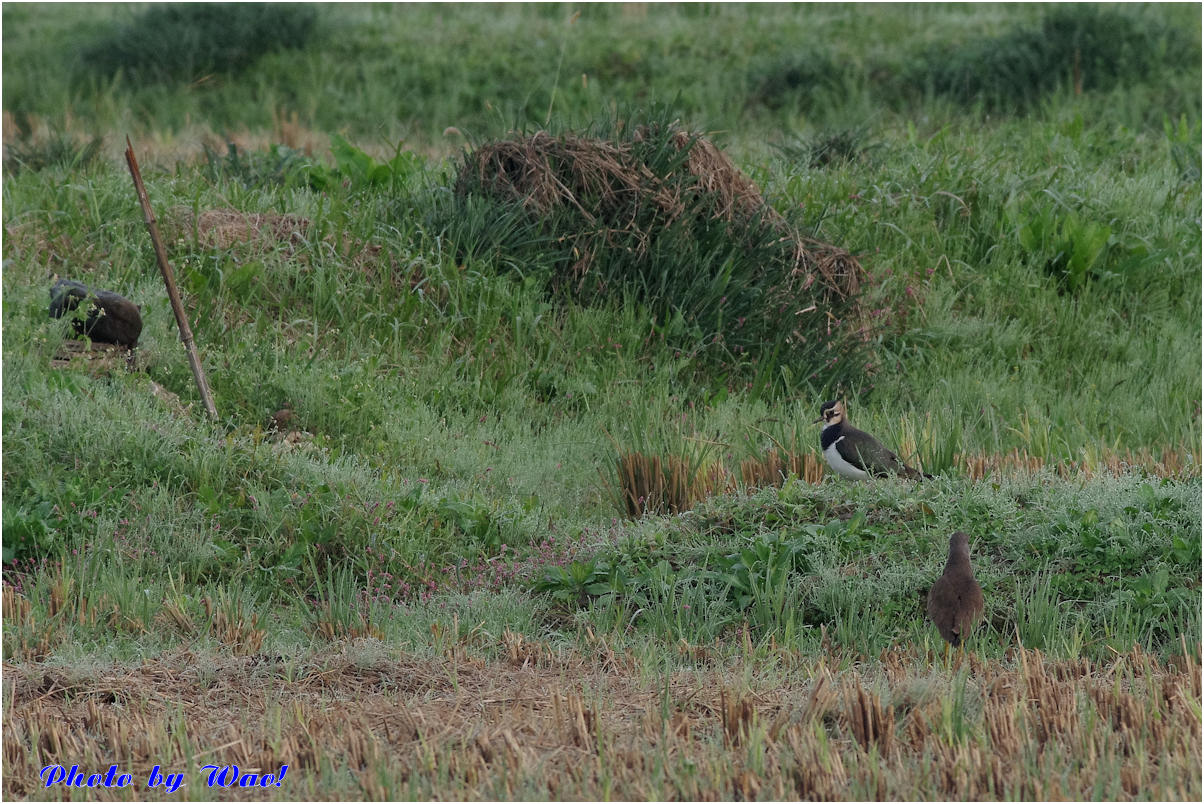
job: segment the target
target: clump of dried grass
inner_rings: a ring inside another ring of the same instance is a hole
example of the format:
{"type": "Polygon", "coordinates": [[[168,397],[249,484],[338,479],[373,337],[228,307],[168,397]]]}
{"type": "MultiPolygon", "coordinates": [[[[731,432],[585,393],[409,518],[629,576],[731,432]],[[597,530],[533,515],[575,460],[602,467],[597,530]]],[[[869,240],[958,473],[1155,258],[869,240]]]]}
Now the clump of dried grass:
{"type": "Polygon", "coordinates": [[[762,456],[743,459],[739,465],[739,473],[745,488],[752,489],[779,485],[790,477],[798,477],[808,483],[815,484],[821,482],[825,473],[825,465],[820,457],[812,452],[800,453],[772,448],[762,456]]]}
{"type": "Polygon", "coordinates": [[[678,455],[663,456],[633,452],[620,455],[617,461],[618,489],[627,515],[635,519],[646,513],[679,513],[690,509],[696,502],[718,493],[726,493],[735,490],[734,477],[719,463],[698,464],[678,455]]]}
{"type": "MultiPolygon", "coordinates": [[[[747,491],[780,485],[792,476],[810,484],[822,483],[827,466],[817,453],[771,448],[760,456],[741,459],[733,472],[717,460],[692,470],[690,461],[675,455],[663,456],[638,452],[623,453],[618,457],[616,467],[617,487],[624,511],[629,517],[638,518],[644,514],[679,513],[690,509],[698,502],[715,495],[731,493],[739,489],[747,491]]],[[[1199,477],[1200,457],[1186,450],[1164,449],[1156,454],[1149,449],[1103,454],[1092,460],[1050,462],[1018,448],[1000,455],[958,454],[954,460],[954,468],[973,481],[1035,474],[1049,467],[1063,478],[1091,478],[1103,473],[1118,476],[1136,469],[1158,478],[1199,477]]]]}
{"type": "Polygon", "coordinates": [[[788,382],[775,368],[781,364],[807,367],[808,378],[859,380],[866,361],[868,317],[859,306],[868,275],[849,251],[805,237],[796,225],[767,202],[756,185],[710,140],[665,119],[639,124],[619,121],[586,134],[537,132],[483,144],[466,153],[456,175],[453,209],[447,211],[446,235],[462,255],[489,256],[546,279],[550,292],[586,304],[611,304],[620,299],[645,305],[653,318],[653,334],[680,350],[737,371],[788,382]]]}
{"type": "Polygon", "coordinates": [[[115,372],[139,370],[138,350],[125,345],[79,340],[64,340],[50,361],[51,368],[62,369],[71,368],[80,369],[94,376],[110,376],[115,372]]]}
{"type": "MultiPolygon", "coordinates": [[[[266,633],[264,629],[259,628],[258,614],[253,613],[247,616],[241,603],[237,601],[220,601],[216,607],[209,597],[204,597],[201,602],[211,626],[211,634],[238,656],[246,656],[258,654],[266,633]]],[[[178,625],[186,627],[191,623],[186,615],[176,607],[176,612],[169,608],[165,609],[169,617],[173,617],[178,625]]]]}
{"type": "Polygon", "coordinates": [[[871,689],[867,690],[858,679],[846,680],[843,694],[849,726],[854,738],[865,752],[875,748],[880,756],[890,756],[894,747],[894,734],[895,724],[893,707],[883,704],[877,694],[871,689]]]}
{"type": "Polygon", "coordinates": [[[637,256],[645,255],[659,228],[669,227],[701,208],[711,217],[732,224],[764,219],[790,247],[789,275],[782,291],[814,289],[824,303],[857,296],[867,276],[857,260],[848,251],[801,236],[764,198],[758,189],[711,140],[672,125],[666,133],[648,125],[639,125],[627,140],[606,140],[575,135],[555,137],[545,131],[486,144],[469,153],[454,185],[457,196],[482,191],[543,217],[565,209],[575,210],[592,228],[568,236],[576,259],[570,267],[569,274],[580,290],[602,244],[621,235],[629,237],[637,256]],[[673,174],[662,175],[650,168],[640,144],[666,135],[673,148],[685,158],[673,174]],[[655,207],[657,215],[644,215],[647,206],[655,207]]]}

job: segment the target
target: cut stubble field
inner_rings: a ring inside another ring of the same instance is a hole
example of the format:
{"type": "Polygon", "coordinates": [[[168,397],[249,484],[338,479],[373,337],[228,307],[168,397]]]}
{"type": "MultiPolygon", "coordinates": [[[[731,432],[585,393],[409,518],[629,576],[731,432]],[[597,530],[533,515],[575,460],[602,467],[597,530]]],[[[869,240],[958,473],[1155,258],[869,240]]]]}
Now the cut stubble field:
{"type": "MultiPolygon", "coordinates": [[[[980,661],[972,653],[943,665],[940,655],[893,647],[866,664],[835,651],[805,654],[779,649],[743,669],[700,662],[696,667],[656,675],[596,637],[586,656],[504,632],[491,662],[467,655],[490,637],[479,634],[453,640],[439,657],[419,658],[369,640],[350,640],[308,657],[221,656],[172,651],[131,668],[10,668],[6,673],[4,753],[7,795],[42,797],[33,780],[44,766],[76,763],[86,774],[115,764],[138,780],[149,778],[153,768],[238,767],[237,774],[266,774],[287,765],[280,787],[204,786],[208,771],[185,774],[182,794],[138,788],[88,790],[90,799],[116,800],[218,797],[223,800],[313,798],[481,800],[538,799],[700,800],[1117,799],[1190,800],[1197,796],[1200,773],[1200,666],[1188,658],[1166,663],[1137,649],[1108,661],[1058,660],[1021,648],[1008,651],[1003,661],[980,661]]],[[[707,647],[683,644],[681,650],[705,655],[707,647]]]]}

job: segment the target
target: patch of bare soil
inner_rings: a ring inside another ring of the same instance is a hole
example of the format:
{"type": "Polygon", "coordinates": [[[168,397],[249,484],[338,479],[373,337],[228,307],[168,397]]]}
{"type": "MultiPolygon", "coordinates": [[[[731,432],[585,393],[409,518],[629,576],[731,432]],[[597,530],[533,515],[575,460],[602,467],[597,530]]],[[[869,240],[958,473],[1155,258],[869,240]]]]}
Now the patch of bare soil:
{"type": "Polygon", "coordinates": [[[98,788],[75,792],[90,799],[166,798],[166,792],[145,788],[153,767],[183,775],[189,797],[245,798],[630,799],[1065,798],[1200,798],[1200,665],[1194,657],[1164,665],[1137,650],[1105,664],[1047,660],[1037,651],[1017,651],[1006,664],[967,657],[951,671],[912,650],[887,651],[874,670],[837,670],[839,659],[782,653],[773,681],[740,682],[743,672],[711,667],[652,677],[598,639],[590,656],[568,655],[508,632],[494,646],[499,660],[473,658],[458,644],[438,658],[418,658],[369,639],[344,642],[339,653],[306,661],[257,656],[201,657],[186,651],[145,661],[142,665],[89,671],[41,664],[4,665],[3,793],[8,798],[62,798],[63,785],[46,789],[37,776],[44,766],[58,764],[100,774],[115,764],[138,781],[132,788],[98,788]],[[206,789],[203,765],[237,765],[242,774],[286,773],[279,786],[206,789]]]}

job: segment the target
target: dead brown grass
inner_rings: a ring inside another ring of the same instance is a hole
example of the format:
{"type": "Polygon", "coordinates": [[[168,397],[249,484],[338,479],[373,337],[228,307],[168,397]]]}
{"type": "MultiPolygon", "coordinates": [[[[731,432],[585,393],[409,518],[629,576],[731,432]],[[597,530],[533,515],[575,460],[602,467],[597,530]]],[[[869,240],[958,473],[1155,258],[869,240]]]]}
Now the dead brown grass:
{"type": "Polygon", "coordinates": [[[825,471],[825,465],[821,457],[813,452],[800,454],[783,450],[771,449],[759,458],[749,458],[742,461],[739,466],[739,473],[745,488],[760,488],[779,485],[788,477],[797,477],[808,483],[818,483],[822,481],[825,471]]]}
{"type": "Polygon", "coordinates": [[[1063,478],[1078,477],[1092,478],[1097,475],[1117,476],[1135,469],[1160,478],[1200,477],[1201,457],[1198,451],[1165,447],[1158,450],[1146,448],[1121,452],[1103,452],[1075,461],[1047,461],[1017,448],[1001,455],[961,454],[955,456],[955,466],[968,477],[974,480],[1036,473],[1048,467],[1063,478]]]}
{"type": "MultiPolygon", "coordinates": [[[[733,472],[716,460],[694,469],[688,460],[676,455],[662,456],[635,452],[619,454],[616,465],[617,487],[626,514],[635,519],[646,513],[677,513],[691,509],[696,503],[711,496],[780,485],[791,476],[812,484],[821,483],[826,473],[826,464],[816,452],[798,453],[773,447],[761,456],[743,459],[733,472]]],[[[1200,477],[1200,455],[1186,449],[1164,448],[1156,453],[1149,449],[1119,453],[1104,453],[1078,461],[1050,462],[1019,449],[998,456],[957,454],[954,461],[954,470],[975,481],[1036,474],[1048,468],[1064,479],[1075,477],[1089,479],[1099,475],[1118,476],[1137,469],[1157,478],[1200,477]]]]}
{"type": "Polygon", "coordinates": [[[237,244],[257,243],[261,245],[294,244],[304,243],[312,226],[311,222],[303,216],[288,214],[264,213],[248,213],[226,208],[204,210],[197,214],[188,208],[181,207],[171,210],[174,221],[187,232],[195,231],[198,243],[205,248],[227,249],[237,244]]]}
{"type": "Polygon", "coordinates": [[[714,494],[734,491],[736,487],[733,476],[719,463],[696,464],[688,459],[677,455],[663,457],[635,452],[624,454],[618,458],[617,469],[620,491],[627,514],[635,519],[645,513],[678,513],[689,509],[697,502],[714,494]]]}
{"type": "Polygon", "coordinates": [[[62,271],[64,275],[79,276],[96,269],[105,258],[97,244],[81,243],[64,233],[49,231],[45,223],[33,220],[27,220],[22,222],[9,224],[4,227],[4,242],[6,254],[34,265],[44,265],[48,267],[47,276],[48,280],[55,271],[62,271]]]}
{"type": "MultiPolygon", "coordinates": [[[[61,798],[63,788],[41,788],[36,774],[48,763],[105,771],[112,763],[144,782],[153,765],[184,774],[192,796],[232,798],[639,799],[946,798],[972,800],[1077,798],[1198,800],[1200,795],[1200,664],[1196,656],[1165,664],[1136,649],[1107,663],[1053,660],[1022,648],[1003,663],[966,656],[962,719],[947,714],[961,682],[911,649],[891,649],[878,667],[838,672],[839,658],[783,654],[774,678],[754,672],[751,683],[722,668],[683,670],[658,679],[642,676],[633,662],[558,652],[509,635],[497,642],[503,661],[485,661],[452,644],[440,658],[418,658],[365,639],[336,643],[320,658],[285,660],[264,656],[198,656],[185,651],[127,667],[87,670],[28,663],[4,665],[4,797],[61,798]],[[206,791],[199,767],[206,764],[237,764],[243,772],[272,772],[290,766],[281,787],[206,791]]],[[[89,800],[147,797],[147,788],[87,790],[89,800]]]]}
{"type": "MultiPolygon", "coordinates": [[[[329,135],[302,127],[295,111],[273,109],[273,129],[243,130],[218,133],[205,124],[188,124],[184,128],[162,132],[134,132],[133,139],[142,164],[171,164],[204,159],[206,145],[220,154],[231,141],[242,151],[263,150],[274,144],[282,144],[310,155],[329,151],[329,135]]],[[[61,135],[67,135],[82,145],[95,135],[93,127],[86,121],[77,119],[68,111],[62,119],[49,120],[35,114],[23,115],[21,123],[7,110],[2,115],[3,138],[8,142],[23,141],[39,145],[61,135]]],[[[125,142],[123,136],[111,136],[106,139],[101,152],[104,158],[123,165],[125,142]]]]}

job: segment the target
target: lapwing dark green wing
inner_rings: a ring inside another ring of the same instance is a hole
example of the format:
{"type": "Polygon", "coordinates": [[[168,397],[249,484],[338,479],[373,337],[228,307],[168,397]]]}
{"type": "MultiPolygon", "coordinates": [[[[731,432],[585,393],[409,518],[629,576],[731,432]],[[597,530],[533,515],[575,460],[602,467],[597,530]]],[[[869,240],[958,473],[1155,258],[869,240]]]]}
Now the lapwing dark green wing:
{"type": "Polygon", "coordinates": [[[872,476],[881,476],[896,474],[913,479],[928,478],[932,477],[906,465],[898,456],[869,434],[855,428],[848,423],[844,404],[839,401],[828,401],[821,406],[821,417],[814,422],[824,422],[821,438],[821,449],[828,464],[840,475],[852,479],[862,479],[872,476]]]}
{"type": "Polygon", "coordinates": [[[975,578],[970,562],[967,533],[958,531],[950,537],[948,559],[943,573],[930,588],[927,603],[927,613],[945,640],[955,647],[962,644],[984,612],[984,600],[982,590],[975,578]]]}

